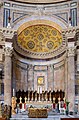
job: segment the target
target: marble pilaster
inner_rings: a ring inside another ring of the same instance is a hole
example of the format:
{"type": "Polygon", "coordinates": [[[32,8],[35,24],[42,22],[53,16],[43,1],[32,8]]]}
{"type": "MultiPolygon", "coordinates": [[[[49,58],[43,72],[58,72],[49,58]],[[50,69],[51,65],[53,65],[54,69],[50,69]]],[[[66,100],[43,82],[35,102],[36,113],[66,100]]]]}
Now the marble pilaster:
{"type": "Polygon", "coordinates": [[[75,97],[75,63],[74,59],[75,53],[75,47],[69,47],[68,50],[68,65],[67,63],[68,67],[68,81],[67,85],[68,85],[67,89],[68,97],[68,101],[70,102],[69,107],[69,111],[74,111],[74,107],[75,97]]]}
{"type": "Polygon", "coordinates": [[[48,68],[48,90],[53,90],[53,88],[54,84],[53,86],[54,74],[53,65],[49,65],[48,68]]]}
{"type": "Polygon", "coordinates": [[[12,52],[12,48],[10,47],[5,47],[5,68],[4,73],[5,71],[4,82],[4,103],[8,105],[11,105],[11,96],[12,98],[11,91],[11,70],[12,66],[11,61],[12,52]]]}
{"type": "Polygon", "coordinates": [[[28,74],[27,72],[28,76],[27,74],[28,78],[27,77],[28,80],[28,89],[33,90],[34,89],[33,82],[33,66],[32,65],[28,65],[28,74]]]}
{"type": "Polygon", "coordinates": [[[79,72],[79,49],[77,49],[77,72],[79,72]]]}
{"type": "Polygon", "coordinates": [[[65,97],[67,100],[68,96],[68,84],[67,86],[68,80],[68,74],[67,76],[68,72],[68,60],[69,59],[65,58],[65,84],[64,82],[65,86],[64,85],[65,89],[65,97]]]}

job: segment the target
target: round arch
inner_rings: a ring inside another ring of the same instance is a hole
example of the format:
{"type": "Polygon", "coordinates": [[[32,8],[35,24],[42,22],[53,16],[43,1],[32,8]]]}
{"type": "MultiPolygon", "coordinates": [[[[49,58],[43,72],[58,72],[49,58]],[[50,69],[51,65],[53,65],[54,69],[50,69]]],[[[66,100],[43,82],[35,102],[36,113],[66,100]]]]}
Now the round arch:
{"type": "Polygon", "coordinates": [[[56,24],[62,28],[60,29],[65,29],[69,26],[68,25],[64,20],[62,20],[58,17],[54,15],[52,16],[39,16],[41,17],[37,16],[25,17],[24,18],[20,20],[20,18],[15,24],[14,22],[13,29],[18,30],[18,28],[24,24],[29,23],[27,22],[38,21],[50,21],[50,22],[53,26],[55,24],[56,26],[56,24]]]}

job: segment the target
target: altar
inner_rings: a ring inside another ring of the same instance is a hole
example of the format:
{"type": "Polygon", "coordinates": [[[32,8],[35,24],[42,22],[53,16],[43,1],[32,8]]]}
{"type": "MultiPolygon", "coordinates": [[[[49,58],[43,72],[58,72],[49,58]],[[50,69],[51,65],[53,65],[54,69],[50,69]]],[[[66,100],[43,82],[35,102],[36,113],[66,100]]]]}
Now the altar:
{"type": "Polygon", "coordinates": [[[45,102],[47,101],[43,102],[42,101],[38,102],[30,101],[31,102],[22,103],[18,104],[19,108],[20,108],[20,112],[27,111],[30,109],[28,108],[35,108],[40,109],[38,108],[42,109],[46,108],[48,112],[49,111],[52,110],[52,102],[45,102]]]}
{"type": "Polygon", "coordinates": [[[28,117],[31,118],[47,118],[48,116],[47,109],[45,108],[29,108],[28,111],[28,117]]]}

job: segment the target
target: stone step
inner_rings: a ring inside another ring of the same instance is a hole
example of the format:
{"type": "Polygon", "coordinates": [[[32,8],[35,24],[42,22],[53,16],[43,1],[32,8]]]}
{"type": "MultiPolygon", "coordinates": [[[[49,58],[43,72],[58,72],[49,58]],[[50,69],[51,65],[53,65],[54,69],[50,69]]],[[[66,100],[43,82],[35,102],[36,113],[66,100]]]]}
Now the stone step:
{"type": "Polygon", "coordinates": [[[56,115],[52,116],[48,116],[48,118],[28,118],[28,115],[17,114],[13,116],[11,116],[13,117],[9,119],[12,120],[60,120],[60,116],[54,116],[56,115]]]}
{"type": "Polygon", "coordinates": [[[53,116],[46,118],[10,118],[10,120],[60,120],[60,117],[51,117],[53,116]]]}
{"type": "Polygon", "coordinates": [[[28,115],[26,114],[21,113],[11,116],[10,120],[61,120],[61,118],[71,118],[75,116],[71,116],[61,115],[48,115],[48,118],[28,118],[28,115]]]}

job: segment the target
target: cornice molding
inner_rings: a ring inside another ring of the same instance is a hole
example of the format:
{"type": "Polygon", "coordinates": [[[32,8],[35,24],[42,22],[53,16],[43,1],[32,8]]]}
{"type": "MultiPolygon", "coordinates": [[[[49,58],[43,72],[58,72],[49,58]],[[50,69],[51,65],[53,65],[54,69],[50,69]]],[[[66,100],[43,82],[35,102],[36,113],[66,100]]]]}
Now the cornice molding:
{"type": "Polygon", "coordinates": [[[0,32],[2,32],[5,38],[13,39],[11,38],[13,37],[15,32],[16,32],[16,30],[8,28],[2,28],[1,27],[0,32]]]}
{"type": "Polygon", "coordinates": [[[72,1],[70,0],[9,0],[15,2],[25,3],[38,4],[53,4],[65,2],[72,1]]]}

